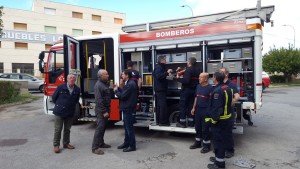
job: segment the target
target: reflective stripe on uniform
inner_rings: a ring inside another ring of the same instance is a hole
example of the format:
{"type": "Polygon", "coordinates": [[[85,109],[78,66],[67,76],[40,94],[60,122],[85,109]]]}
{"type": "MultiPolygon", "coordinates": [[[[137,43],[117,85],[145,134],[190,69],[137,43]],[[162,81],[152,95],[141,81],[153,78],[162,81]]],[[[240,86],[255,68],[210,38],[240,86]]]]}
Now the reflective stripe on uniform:
{"type": "Polygon", "coordinates": [[[195,120],[192,118],[188,118],[189,123],[190,122],[193,122],[195,120]]]}
{"type": "Polygon", "coordinates": [[[225,162],[225,160],[220,158],[215,157],[216,161],[221,162],[225,162]]]}
{"type": "Polygon", "coordinates": [[[200,94],[197,94],[197,97],[201,97],[206,99],[210,99],[208,98],[210,97],[206,96],[200,94]]]}
{"type": "Polygon", "coordinates": [[[212,142],[209,140],[207,141],[203,140],[203,143],[206,144],[210,144],[212,142]]]}
{"type": "Polygon", "coordinates": [[[215,121],[211,118],[205,118],[205,122],[211,122],[212,124],[216,124],[218,122],[216,121],[215,121]]]}
{"type": "MultiPolygon", "coordinates": [[[[227,112],[228,106],[227,108],[228,104],[228,94],[226,90],[224,90],[225,95],[225,99],[224,114],[218,118],[220,119],[218,120],[225,120],[230,118],[231,116],[231,112],[230,114],[226,114],[229,112],[227,112]]],[[[210,120],[212,124],[216,124],[218,122],[216,121],[215,121],[211,118],[205,118],[205,122],[210,122],[210,120]]],[[[233,89],[230,89],[232,94],[232,98],[233,96],[233,89]]],[[[233,99],[232,100],[233,102],[233,99]]]]}
{"type": "Polygon", "coordinates": [[[196,141],[201,141],[201,138],[195,138],[196,141]]]}
{"type": "Polygon", "coordinates": [[[180,119],[180,122],[185,122],[187,120],[185,119],[180,119]]]}

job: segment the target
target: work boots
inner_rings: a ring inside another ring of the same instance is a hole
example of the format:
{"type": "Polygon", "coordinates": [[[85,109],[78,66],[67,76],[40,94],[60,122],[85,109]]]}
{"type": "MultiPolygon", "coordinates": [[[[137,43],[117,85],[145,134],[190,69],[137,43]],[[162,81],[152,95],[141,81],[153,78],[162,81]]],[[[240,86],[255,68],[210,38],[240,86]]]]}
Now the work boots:
{"type": "Polygon", "coordinates": [[[230,158],[234,156],[234,152],[230,151],[226,151],[225,154],[225,158],[230,158]]]}
{"type": "Polygon", "coordinates": [[[209,149],[211,148],[204,146],[202,150],[199,152],[203,153],[207,153],[211,150],[209,149]]]}
{"type": "Polygon", "coordinates": [[[217,164],[208,164],[207,167],[209,169],[219,169],[224,168],[226,167],[222,167],[215,165],[217,164]]]}
{"type": "Polygon", "coordinates": [[[194,149],[201,148],[202,147],[201,142],[202,141],[195,141],[190,147],[190,149],[194,149]]]}
{"type": "Polygon", "coordinates": [[[215,164],[208,164],[207,167],[210,169],[216,169],[225,168],[225,161],[222,165],[221,163],[222,166],[218,166],[216,163],[219,163],[217,162],[216,162],[216,158],[214,157],[210,157],[209,160],[215,164]]]}

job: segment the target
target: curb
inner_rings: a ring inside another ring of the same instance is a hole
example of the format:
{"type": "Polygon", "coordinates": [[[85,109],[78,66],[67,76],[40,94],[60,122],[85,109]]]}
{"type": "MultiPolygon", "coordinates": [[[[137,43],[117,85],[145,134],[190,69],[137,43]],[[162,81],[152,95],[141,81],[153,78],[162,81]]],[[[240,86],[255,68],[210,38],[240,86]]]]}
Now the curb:
{"type": "Polygon", "coordinates": [[[35,100],[33,99],[25,99],[27,100],[17,102],[11,103],[0,105],[0,108],[5,108],[18,105],[29,103],[35,100]]]}
{"type": "Polygon", "coordinates": [[[273,88],[286,87],[290,86],[288,85],[277,85],[275,86],[271,85],[268,87],[273,88]]]}

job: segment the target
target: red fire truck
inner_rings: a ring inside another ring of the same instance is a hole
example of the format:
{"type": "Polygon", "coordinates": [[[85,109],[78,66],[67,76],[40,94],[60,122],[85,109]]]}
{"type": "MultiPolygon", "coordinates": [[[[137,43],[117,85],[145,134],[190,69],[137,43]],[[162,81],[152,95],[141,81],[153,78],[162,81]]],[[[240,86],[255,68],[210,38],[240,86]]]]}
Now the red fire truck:
{"type": "MultiPolygon", "coordinates": [[[[159,130],[192,133],[196,132],[191,128],[181,128],[175,127],[179,111],[179,94],[181,86],[174,78],[168,77],[169,82],[167,99],[169,118],[171,126],[155,126],[155,100],[153,86],[152,73],[158,56],[165,55],[167,59],[167,67],[174,70],[178,67],[185,67],[188,57],[196,57],[198,67],[211,75],[221,67],[227,67],[230,72],[230,78],[237,83],[242,99],[236,104],[238,125],[243,123],[243,114],[249,115],[259,109],[262,104],[262,79],[261,75],[262,69],[262,54],[261,50],[262,38],[262,29],[264,24],[271,22],[271,16],[274,10],[274,5],[265,7],[240,10],[201,16],[163,21],[127,26],[122,27],[125,34],[107,34],[77,37],[64,36],[63,43],[56,44],[48,51],[44,51],[39,55],[41,72],[45,74],[45,85],[44,110],[46,114],[51,114],[54,106],[51,96],[58,85],[63,83],[70,72],[76,74],[77,78],[76,84],[81,88],[81,99],[77,106],[76,116],[79,121],[95,121],[94,103],[94,85],[97,80],[97,73],[100,68],[108,71],[111,84],[119,82],[121,71],[125,69],[127,60],[134,61],[135,67],[141,74],[143,82],[142,89],[137,106],[137,113],[135,126],[148,127],[152,130],[159,130]]],[[[110,120],[118,122],[115,124],[122,124],[122,116],[118,108],[120,100],[112,94],[111,111],[110,120]]],[[[237,127],[236,133],[243,133],[242,127],[237,127]]]]}

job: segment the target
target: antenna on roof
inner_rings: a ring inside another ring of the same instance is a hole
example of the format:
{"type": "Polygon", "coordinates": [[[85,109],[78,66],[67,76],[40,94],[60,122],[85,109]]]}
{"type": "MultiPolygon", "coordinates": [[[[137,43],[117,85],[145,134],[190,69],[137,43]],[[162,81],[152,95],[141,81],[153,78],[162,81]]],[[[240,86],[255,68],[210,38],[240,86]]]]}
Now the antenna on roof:
{"type": "Polygon", "coordinates": [[[257,9],[257,11],[258,13],[261,9],[261,0],[257,0],[257,7],[256,5],[257,9]]]}

